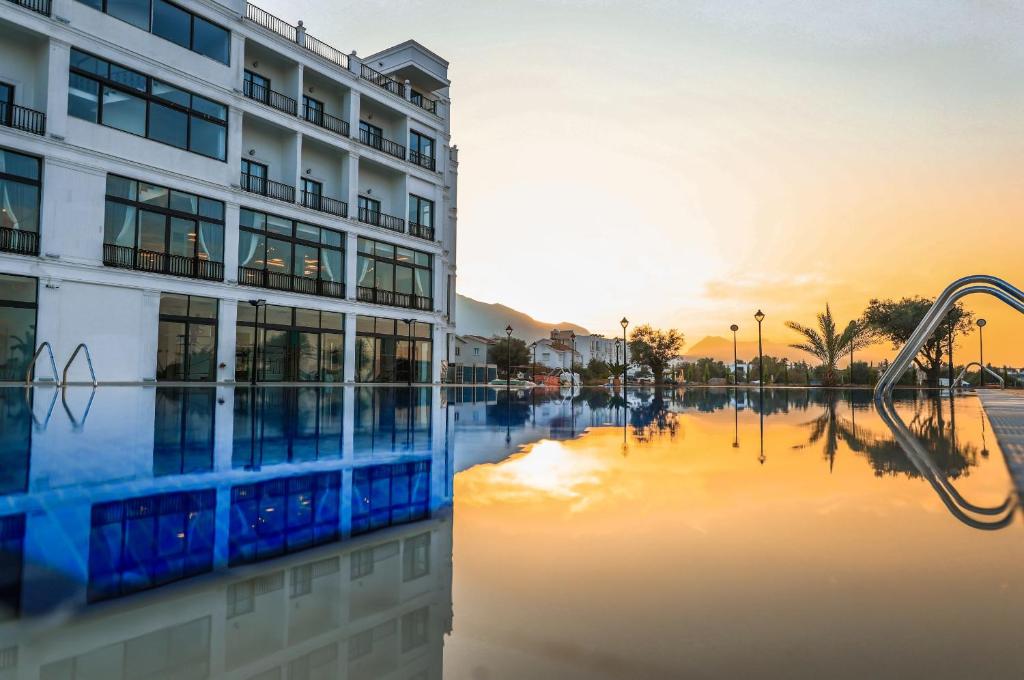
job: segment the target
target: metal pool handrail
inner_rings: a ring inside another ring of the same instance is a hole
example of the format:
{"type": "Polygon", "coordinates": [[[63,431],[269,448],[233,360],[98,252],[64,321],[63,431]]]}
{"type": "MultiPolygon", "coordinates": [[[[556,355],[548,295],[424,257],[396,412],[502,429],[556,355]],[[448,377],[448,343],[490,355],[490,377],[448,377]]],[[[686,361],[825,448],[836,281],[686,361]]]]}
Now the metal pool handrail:
{"type": "Polygon", "coordinates": [[[51,365],[54,383],[59,384],[56,364],[52,348],[48,341],[43,341],[34,354],[26,370],[25,384],[29,386],[32,382],[32,372],[35,365],[44,348],[48,351],[50,361],[51,365]]]}
{"type": "Polygon", "coordinates": [[[983,366],[980,362],[973,361],[967,364],[962,370],[950,386],[952,390],[957,384],[961,383],[964,376],[969,368],[973,366],[978,366],[981,370],[985,371],[996,378],[999,382],[1001,387],[1005,390],[1005,381],[1003,377],[991,369],[983,366]]]}
{"type": "Polygon", "coordinates": [[[90,352],[84,341],[77,346],[64,367],[62,375],[62,384],[66,385],[68,381],[67,377],[69,369],[80,351],[84,349],[88,367],[91,377],[91,381],[94,388],[98,383],[92,361],[90,352]]]}
{"type": "Polygon", "coordinates": [[[877,402],[890,396],[896,382],[909,367],[911,362],[925,342],[934,334],[945,315],[955,302],[968,295],[979,293],[991,295],[1024,314],[1024,292],[1002,279],[988,275],[971,275],[954,281],[940,294],[892,363],[883,374],[875,388],[874,395],[877,402]]]}

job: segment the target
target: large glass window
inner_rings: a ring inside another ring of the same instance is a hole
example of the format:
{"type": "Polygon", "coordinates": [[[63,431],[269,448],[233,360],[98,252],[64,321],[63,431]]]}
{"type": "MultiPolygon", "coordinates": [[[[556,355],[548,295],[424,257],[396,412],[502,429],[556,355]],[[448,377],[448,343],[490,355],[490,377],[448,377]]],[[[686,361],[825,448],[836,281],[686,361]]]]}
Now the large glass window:
{"type": "Polygon", "coordinates": [[[411,129],[410,133],[409,156],[410,161],[434,171],[436,165],[435,156],[435,140],[411,129]]]}
{"type": "Polygon", "coordinates": [[[114,175],[108,175],[104,229],[104,261],[105,265],[212,280],[223,280],[224,220],[224,206],[222,202],[193,194],[114,175]]]}
{"type": "Polygon", "coordinates": [[[239,302],[236,331],[236,379],[239,383],[252,381],[252,367],[254,363],[258,366],[257,379],[262,382],[300,381],[311,382],[341,382],[343,378],[344,341],[343,336],[343,314],[336,312],[322,311],[261,304],[257,323],[257,308],[246,302],[239,302]]]}
{"type": "Polygon", "coordinates": [[[99,0],[78,0],[83,4],[97,9],[190,50],[208,57],[226,65],[230,63],[230,31],[165,0],[99,0]]]}
{"type": "Polygon", "coordinates": [[[240,212],[239,249],[239,283],[264,287],[340,298],[344,297],[343,234],[334,230],[243,208],[240,212]]]}
{"type": "Polygon", "coordinates": [[[129,69],[72,48],[70,64],[68,112],[71,116],[128,132],[222,161],[226,159],[227,107],[221,104],[129,69]]]}
{"type": "Polygon", "coordinates": [[[0,250],[24,254],[38,254],[39,250],[38,234],[39,230],[40,195],[40,162],[37,158],[12,151],[0,148],[0,250]]]}
{"type": "Polygon", "coordinates": [[[435,235],[434,226],[434,202],[425,198],[410,193],[409,198],[409,212],[408,217],[410,234],[433,241],[435,235]]]}
{"type": "Polygon", "coordinates": [[[24,381],[27,369],[35,350],[37,305],[37,278],[0,274],[0,380],[9,381],[24,381]]]}
{"type": "Polygon", "coordinates": [[[158,338],[157,367],[157,380],[180,381],[213,381],[216,377],[216,361],[218,300],[210,298],[165,293],[161,295],[158,338]]]}
{"type": "Polygon", "coordinates": [[[429,311],[433,309],[432,290],[432,259],[430,254],[383,242],[360,237],[358,241],[357,300],[429,311]]]}
{"type": "Polygon", "coordinates": [[[395,382],[430,382],[432,359],[432,325],[427,323],[365,316],[359,315],[356,322],[357,333],[355,347],[356,369],[356,381],[388,383],[395,382]]]}

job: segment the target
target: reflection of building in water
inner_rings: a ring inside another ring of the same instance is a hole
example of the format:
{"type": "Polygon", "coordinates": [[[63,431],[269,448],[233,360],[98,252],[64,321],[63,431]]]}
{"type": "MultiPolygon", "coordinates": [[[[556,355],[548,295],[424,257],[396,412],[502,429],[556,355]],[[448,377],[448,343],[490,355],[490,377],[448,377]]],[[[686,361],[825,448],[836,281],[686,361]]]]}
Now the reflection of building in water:
{"type": "Polygon", "coordinates": [[[60,412],[32,433],[31,411],[20,390],[0,390],[0,405],[8,415],[18,410],[30,425],[17,450],[28,474],[27,493],[0,494],[0,678],[196,678],[441,677],[442,636],[450,629],[451,573],[450,473],[439,389],[424,388],[408,399],[412,428],[399,414],[382,415],[396,397],[363,394],[364,388],[345,387],[310,393],[307,387],[266,389],[265,402],[277,406],[256,417],[274,423],[254,430],[251,418],[239,418],[238,401],[256,402],[247,389],[201,388],[194,390],[100,389],[85,427],[77,432],[60,412]],[[254,443],[264,452],[259,465],[238,465],[254,443]],[[368,405],[374,416],[354,423],[360,404],[368,405]],[[372,451],[357,451],[354,441],[371,440],[372,451]]]}

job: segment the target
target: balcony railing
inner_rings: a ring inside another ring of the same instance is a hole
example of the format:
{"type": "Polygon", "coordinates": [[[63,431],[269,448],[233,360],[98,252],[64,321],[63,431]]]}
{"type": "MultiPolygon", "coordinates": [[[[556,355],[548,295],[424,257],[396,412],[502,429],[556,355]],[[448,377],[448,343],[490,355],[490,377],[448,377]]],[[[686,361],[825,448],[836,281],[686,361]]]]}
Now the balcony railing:
{"type": "Polygon", "coordinates": [[[360,73],[362,78],[400,97],[405,98],[405,85],[385,75],[362,63],[360,73]]]}
{"type": "Polygon", "coordinates": [[[242,172],[240,178],[240,185],[243,190],[278,200],[295,203],[295,188],[289,185],[273,181],[266,178],[242,172]]]}
{"type": "Polygon", "coordinates": [[[307,105],[303,107],[303,118],[317,126],[348,138],[350,127],[348,122],[307,105]]]}
{"type": "Polygon", "coordinates": [[[294,115],[297,113],[297,104],[295,100],[283,94],[251,81],[244,81],[243,86],[243,92],[247,97],[281,111],[294,115]]]}
{"type": "Polygon", "coordinates": [[[327,280],[310,278],[262,269],[239,267],[238,272],[238,283],[244,285],[295,292],[326,297],[339,298],[345,298],[345,288],[343,283],[327,280]]]}
{"type": "Polygon", "coordinates": [[[410,149],[408,160],[412,163],[432,171],[436,171],[436,161],[434,157],[410,149]]]}
{"type": "Polygon", "coordinates": [[[38,233],[24,230],[7,228],[0,228],[0,251],[8,252],[25,255],[39,255],[39,237],[38,233]]]}
{"type": "Polygon", "coordinates": [[[435,235],[435,231],[434,227],[413,222],[409,222],[409,234],[412,236],[428,240],[433,242],[435,235]]]}
{"type": "Polygon", "coordinates": [[[155,252],[111,244],[103,244],[103,265],[162,274],[213,281],[222,281],[224,277],[224,268],[223,263],[195,257],[189,257],[155,252]]]}
{"type": "Polygon", "coordinates": [[[312,36],[258,7],[247,3],[246,18],[264,28],[284,37],[288,40],[297,44],[320,57],[347,70],[349,66],[348,55],[312,36]]]}
{"type": "Polygon", "coordinates": [[[377,211],[364,208],[360,208],[358,214],[359,221],[370,224],[401,233],[405,231],[405,223],[403,219],[377,211]]]}
{"type": "Polygon", "coordinates": [[[369,131],[364,129],[360,129],[360,142],[366,145],[384,152],[397,158],[404,160],[406,157],[406,147],[387,139],[380,135],[374,134],[369,131]]]}
{"type": "Polygon", "coordinates": [[[0,125],[40,135],[45,135],[46,115],[41,112],[9,103],[0,103],[0,125]]]}
{"type": "Polygon", "coordinates": [[[435,115],[438,115],[437,110],[437,101],[429,98],[419,93],[413,92],[409,100],[414,104],[435,115]]]}
{"type": "Polygon", "coordinates": [[[300,203],[305,207],[341,217],[347,217],[347,203],[341,201],[303,190],[301,193],[301,198],[300,203]]]}
{"type": "Polygon", "coordinates": [[[51,0],[9,0],[15,4],[48,17],[51,15],[51,0]]]}
{"type": "Polygon", "coordinates": [[[432,298],[405,293],[400,293],[381,289],[358,286],[357,291],[357,300],[370,303],[427,311],[433,311],[432,298]]]}

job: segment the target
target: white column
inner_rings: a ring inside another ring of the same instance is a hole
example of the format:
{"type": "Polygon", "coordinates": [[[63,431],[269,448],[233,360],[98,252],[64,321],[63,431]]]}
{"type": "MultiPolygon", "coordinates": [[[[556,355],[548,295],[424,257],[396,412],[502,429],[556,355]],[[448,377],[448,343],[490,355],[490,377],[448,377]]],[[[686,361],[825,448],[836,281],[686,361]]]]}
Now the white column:
{"type": "Polygon", "coordinates": [[[218,386],[216,390],[216,415],[214,419],[215,426],[214,439],[214,451],[213,460],[214,470],[224,472],[232,470],[232,463],[234,440],[233,436],[234,424],[234,388],[230,386],[218,386]]]}
{"type": "Polygon", "coordinates": [[[66,136],[69,80],[70,46],[66,43],[51,39],[49,43],[47,58],[47,82],[45,107],[47,132],[50,136],[62,139],[66,136]]]}
{"type": "Polygon", "coordinates": [[[295,95],[295,99],[297,106],[297,115],[300,117],[304,117],[303,103],[304,83],[304,64],[298,63],[297,70],[295,95]]]}
{"type": "MultiPolygon", "coordinates": [[[[358,139],[359,135],[360,109],[360,93],[354,90],[350,90],[348,101],[347,119],[350,125],[350,135],[354,138],[358,139]]],[[[359,65],[355,63],[352,67],[359,73],[359,65]]]]}
{"type": "MultiPolygon", "coordinates": [[[[345,314],[344,323],[344,343],[345,351],[343,377],[344,381],[350,383],[355,381],[355,369],[356,359],[355,355],[356,337],[356,314],[351,312],[345,314]]],[[[346,392],[346,405],[351,401],[346,392]]],[[[345,422],[350,423],[351,421],[346,419],[345,422]]]]}
{"type": "Polygon", "coordinates": [[[433,325],[433,335],[431,381],[438,384],[441,380],[441,362],[446,358],[447,350],[447,330],[446,326],[435,322],[433,325]]]}
{"type": "Polygon", "coordinates": [[[231,62],[234,73],[234,81],[233,86],[240,94],[242,91],[244,78],[245,62],[245,37],[237,32],[232,32],[231,37],[231,62]]]}
{"type": "Polygon", "coordinates": [[[158,342],[160,290],[144,290],[139,321],[139,364],[136,375],[131,377],[132,380],[145,381],[155,381],[158,342]]]}
{"type": "Polygon", "coordinates": [[[244,139],[244,111],[230,106],[228,114],[227,162],[225,169],[225,182],[227,186],[239,186],[242,155],[248,151],[243,149],[244,139]]]}
{"type": "Polygon", "coordinates": [[[236,328],[237,316],[237,301],[230,299],[219,301],[217,327],[217,364],[216,381],[221,382],[233,382],[235,377],[236,328]]]}
{"type": "Polygon", "coordinates": [[[359,174],[359,155],[356,153],[349,153],[346,160],[347,164],[347,197],[349,216],[353,219],[358,219],[359,174]]]}
{"type": "Polygon", "coordinates": [[[239,262],[238,258],[239,236],[239,223],[240,207],[238,203],[225,203],[224,268],[225,280],[228,284],[237,282],[237,275],[239,262]]]}

